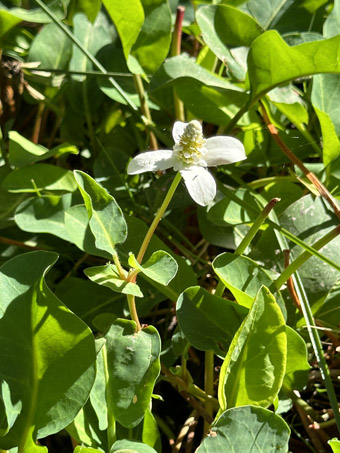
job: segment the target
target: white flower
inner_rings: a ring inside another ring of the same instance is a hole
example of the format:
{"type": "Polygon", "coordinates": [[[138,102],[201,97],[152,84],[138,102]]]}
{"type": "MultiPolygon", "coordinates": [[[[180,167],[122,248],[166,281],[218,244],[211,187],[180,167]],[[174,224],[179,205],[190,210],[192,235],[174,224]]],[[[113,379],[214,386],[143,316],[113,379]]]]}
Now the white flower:
{"type": "Polygon", "coordinates": [[[243,160],[247,157],[242,143],[238,140],[232,137],[220,136],[204,139],[201,125],[197,120],[193,120],[188,123],[178,122],[175,123],[172,132],[175,143],[173,150],[161,150],[142,153],[138,155],[129,163],[127,171],[130,175],[151,171],[165,170],[172,167],[176,171],[180,171],[190,195],[197,204],[204,206],[208,205],[214,198],[216,194],[216,184],[214,179],[208,171],[206,167],[228,164],[243,160]]]}

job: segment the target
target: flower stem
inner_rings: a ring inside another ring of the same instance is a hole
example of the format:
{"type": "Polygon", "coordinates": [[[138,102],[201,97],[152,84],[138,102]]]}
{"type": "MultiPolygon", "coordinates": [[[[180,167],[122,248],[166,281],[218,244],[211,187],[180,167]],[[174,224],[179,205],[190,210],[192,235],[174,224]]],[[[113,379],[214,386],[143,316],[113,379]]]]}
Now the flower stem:
{"type": "Polygon", "coordinates": [[[181,179],[181,174],[178,172],[175,177],[162,204],[159,209],[144,239],[137,256],[137,262],[141,263],[149,243],[155,230],[157,226],[168,206],[181,179]]]}

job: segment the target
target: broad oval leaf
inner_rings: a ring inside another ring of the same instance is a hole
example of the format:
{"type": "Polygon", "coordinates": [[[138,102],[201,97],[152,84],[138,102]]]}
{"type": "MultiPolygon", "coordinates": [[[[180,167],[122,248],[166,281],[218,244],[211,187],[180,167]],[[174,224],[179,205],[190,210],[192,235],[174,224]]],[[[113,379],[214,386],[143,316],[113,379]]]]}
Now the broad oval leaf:
{"type": "Polygon", "coordinates": [[[58,25],[53,23],[44,26],[34,39],[29,51],[28,57],[28,61],[35,62],[40,61],[39,69],[65,69],[70,59],[72,52],[72,43],[70,39],[58,25]]]}
{"type": "MultiPolygon", "coordinates": [[[[132,47],[131,51],[131,55],[136,58],[139,63],[146,73],[154,73],[166,57],[168,53],[171,42],[172,36],[171,32],[172,26],[171,14],[168,3],[163,0],[142,0],[142,4],[144,9],[145,19],[136,41],[132,47]]],[[[136,15],[133,20],[136,21],[136,15]]]]}
{"type": "Polygon", "coordinates": [[[77,183],[84,200],[88,215],[90,228],[95,238],[96,247],[109,253],[112,255],[116,255],[115,245],[125,241],[127,234],[127,228],[123,213],[113,197],[100,185],[92,178],[84,172],[78,170],[74,172],[77,183]]]}
{"type": "Polygon", "coordinates": [[[218,57],[223,60],[227,53],[227,46],[250,46],[253,40],[263,32],[258,23],[249,15],[231,6],[221,5],[210,5],[201,7],[198,11],[196,15],[197,22],[201,30],[205,42],[218,57]]]}
{"type": "Polygon", "coordinates": [[[251,404],[266,407],[274,401],[281,387],[285,373],[287,356],[287,343],[285,323],[280,309],[273,296],[266,287],[262,287],[258,292],[251,309],[234,337],[221,368],[218,395],[221,411],[233,407],[251,404]]]}
{"type": "Polygon", "coordinates": [[[70,238],[65,227],[65,211],[71,206],[72,196],[71,194],[66,194],[62,196],[49,195],[32,198],[27,199],[20,204],[16,210],[14,218],[16,223],[23,231],[47,233],[57,236],[69,242],[70,238]]]}
{"type": "Polygon", "coordinates": [[[290,327],[286,325],[287,339],[287,364],[283,384],[283,390],[288,390],[290,391],[297,390],[301,391],[307,383],[308,375],[310,370],[310,366],[308,362],[308,352],[306,343],[298,333],[290,327]]]}
{"type": "Polygon", "coordinates": [[[142,265],[138,263],[133,253],[130,253],[128,262],[130,266],[138,270],[144,274],[151,279],[163,285],[168,285],[170,281],[174,278],[176,274],[178,269],[178,265],[174,258],[168,253],[160,250],[161,251],[154,252],[148,260],[142,265]]]}
{"type": "Polygon", "coordinates": [[[179,324],[185,336],[192,345],[196,348],[203,351],[212,350],[218,355],[223,356],[225,355],[235,333],[248,313],[248,309],[231,301],[216,296],[208,292],[201,287],[195,286],[186,289],[178,298],[176,309],[179,324]]]}
{"type": "Polygon", "coordinates": [[[143,418],[146,411],[149,406],[155,382],[160,372],[160,360],[161,344],[159,335],[156,329],[152,326],[146,327],[136,333],[136,324],[132,321],[117,319],[112,325],[109,331],[106,335],[107,364],[109,375],[108,390],[112,404],[111,409],[116,420],[126,428],[131,428],[137,425],[143,418]]]}
{"type": "MultiPolygon", "coordinates": [[[[104,46],[111,43],[112,39],[108,21],[103,13],[99,13],[94,23],[88,20],[85,14],[79,13],[73,17],[73,32],[75,36],[81,44],[83,48],[93,55],[94,55],[104,46]]],[[[75,45],[73,45],[72,57],[69,66],[69,71],[78,71],[85,72],[92,69],[92,64],[83,52],[75,45]]],[[[73,75],[73,79],[85,82],[86,75],[73,75]]]]}
{"type": "MultiPolygon", "coordinates": [[[[213,268],[218,277],[222,280],[223,284],[231,291],[238,303],[248,308],[250,308],[258,291],[263,285],[269,287],[272,285],[273,281],[268,272],[251,259],[245,256],[240,256],[227,252],[225,252],[215,258],[213,262],[213,268]]],[[[277,300],[283,314],[286,315],[286,310],[285,305],[280,293],[277,293],[277,300]]]]}
{"type": "Polygon", "coordinates": [[[63,168],[54,165],[37,163],[37,164],[17,169],[9,173],[5,178],[2,185],[6,189],[11,192],[29,192],[31,193],[39,191],[60,192],[72,192],[76,190],[77,185],[71,172],[63,168]]]}
{"type": "Polygon", "coordinates": [[[80,249],[91,255],[100,256],[109,259],[113,258],[111,254],[103,250],[98,249],[95,244],[95,238],[90,228],[89,224],[89,220],[87,212],[85,205],[76,205],[69,208],[65,213],[65,228],[69,237],[71,242],[72,242],[80,249]]]}
{"type": "Polygon", "coordinates": [[[270,90],[279,85],[304,76],[321,73],[340,73],[340,61],[338,58],[338,51],[340,43],[340,36],[336,36],[328,39],[310,42],[291,47],[287,45],[281,36],[276,31],[272,30],[266,32],[261,35],[253,42],[248,55],[248,71],[251,88],[251,102],[254,102],[270,90]]]}
{"type": "Polygon", "coordinates": [[[0,325],[2,336],[0,375],[8,383],[13,403],[21,402],[22,409],[13,426],[5,436],[0,439],[0,448],[7,449],[19,445],[25,451],[33,451],[32,436],[40,438],[59,431],[69,424],[74,418],[87,399],[94,381],[95,373],[95,347],[93,335],[88,327],[76,316],[66,308],[47,286],[44,279],[45,274],[57,259],[57,254],[50,252],[37,251],[20,255],[5,263],[0,269],[0,284],[3,289],[0,295],[0,310],[1,314],[0,325]]]}
{"type": "Polygon", "coordinates": [[[111,264],[109,264],[102,266],[97,266],[85,269],[84,272],[89,279],[94,282],[109,288],[114,291],[120,293],[134,295],[138,297],[143,297],[143,294],[137,284],[125,281],[120,276],[115,265],[111,264]]]}
{"type": "Polygon", "coordinates": [[[113,22],[117,30],[121,40],[124,54],[127,61],[132,47],[136,41],[144,22],[144,11],[140,0],[130,0],[127,2],[123,2],[120,0],[103,0],[103,3],[113,22]]]}
{"type": "Polygon", "coordinates": [[[212,429],[212,434],[206,438],[197,450],[197,453],[211,453],[222,452],[235,453],[239,452],[246,453],[259,453],[270,452],[287,453],[290,433],[290,429],[284,420],[278,415],[266,409],[259,407],[247,405],[246,406],[229,409],[222,413],[215,423],[212,429]]]}

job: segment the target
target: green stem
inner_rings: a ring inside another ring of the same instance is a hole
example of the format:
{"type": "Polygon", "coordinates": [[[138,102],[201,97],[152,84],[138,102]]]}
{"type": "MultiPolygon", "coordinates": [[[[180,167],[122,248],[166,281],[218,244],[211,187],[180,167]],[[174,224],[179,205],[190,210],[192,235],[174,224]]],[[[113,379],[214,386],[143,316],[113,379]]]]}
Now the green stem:
{"type": "Polygon", "coordinates": [[[159,209],[144,239],[137,256],[137,262],[141,263],[149,243],[155,230],[157,226],[168,206],[181,179],[181,175],[179,171],[175,177],[162,204],[159,209]]]}
{"type": "Polygon", "coordinates": [[[265,207],[258,216],[249,230],[238,246],[234,253],[236,255],[241,256],[244,252],[258,231],[266,219],[273,208],[280,199],[278,198],[273,198],[265,207]]]}
{"type": "MultiPolygon", "coordinates": [[[[81,43],[74,35],[41,0],[34,0],[45,12],[52,20],[71,40],[79,49],[92,63],[98,70],[107,75],[107,71],[101,64],[81,43]]],[[[138,110],[136,105],[132,102],[125,92],[120,86],[112,77],[108,77],[108,80],[119,93],[127,103],[134,111],[138,110]]]]}
{"type": "Polygon", "coordinates": [[[105,381],[105,392],[107,411],[107,419],[108,423],[107,432],[108,447],[108,451],[110,451],[112,446],[116,440],[116,423],[113,412],[113,404],[112,395],[110,391],[110,379],[108,367],[107,356],[107,351],[105,343],[101,350],[103,360],[105,381]]]}
{"type": "MultiPolygon", "coordinates": [[[[301,265],[305,263],[312,255],[309,251],[305,251],[288,266],[285,269],[280,276],[274,283],[275,289],[279,290],[282,286],[291,276],[295,271],[301,267],[301,265]]],[[[315,243],[312,246],[314,250],[319,250],[340,234],[340,224],[336,227],[315,243]]]]}
{"type": "MultiPolygon", "coordinates": [[[[153,123],[145,92],[143,82],[141,76],[138,74],[133,74],[133,77],[136,90],[139,97],[142,115],[144,116],[146,120],[145,122],[146,126],[153,123]]],[[[153,132],[148,129],[149,133],[150,145],[151,150],[158,150],[158,145],[156,137],[153,132]]]]}
{"type": "Polygon", "coordinates": [[[135,296],[134,296],[130,294],[128,295],[127,296],[128,304],[131,317],[132,320],[135,321],[136,325],[136,332],[140,331],[141,329],[141,325],[138,317],[137,308],[136,310],[135,296]]]}

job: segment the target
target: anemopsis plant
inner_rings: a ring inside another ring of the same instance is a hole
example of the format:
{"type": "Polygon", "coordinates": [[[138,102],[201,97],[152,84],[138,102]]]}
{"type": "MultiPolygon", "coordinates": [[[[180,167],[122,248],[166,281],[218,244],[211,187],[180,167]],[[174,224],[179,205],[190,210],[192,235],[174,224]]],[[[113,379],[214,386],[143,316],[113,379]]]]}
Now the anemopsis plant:
{"type": "Polygon", "coordinates": [[[193,200],[200,205],[205,206],[209,204],[214,198],[216,194],[216,184],[212,175],[208,172],[207,167],[229,164],[243,160],[247,157],[242,143],[238,140],[232,137],[220,136],[204,139],[202,132],[202,127],[198,120],[193,120],[188,123],[175,122],[172,133],[175,143],[173,150],[160,150],[147,152],[139,154],[129,163],[127,172],[132,175],[150,171],[165,170],[172,167],[175,171],[179,171],[193,200]]]}

